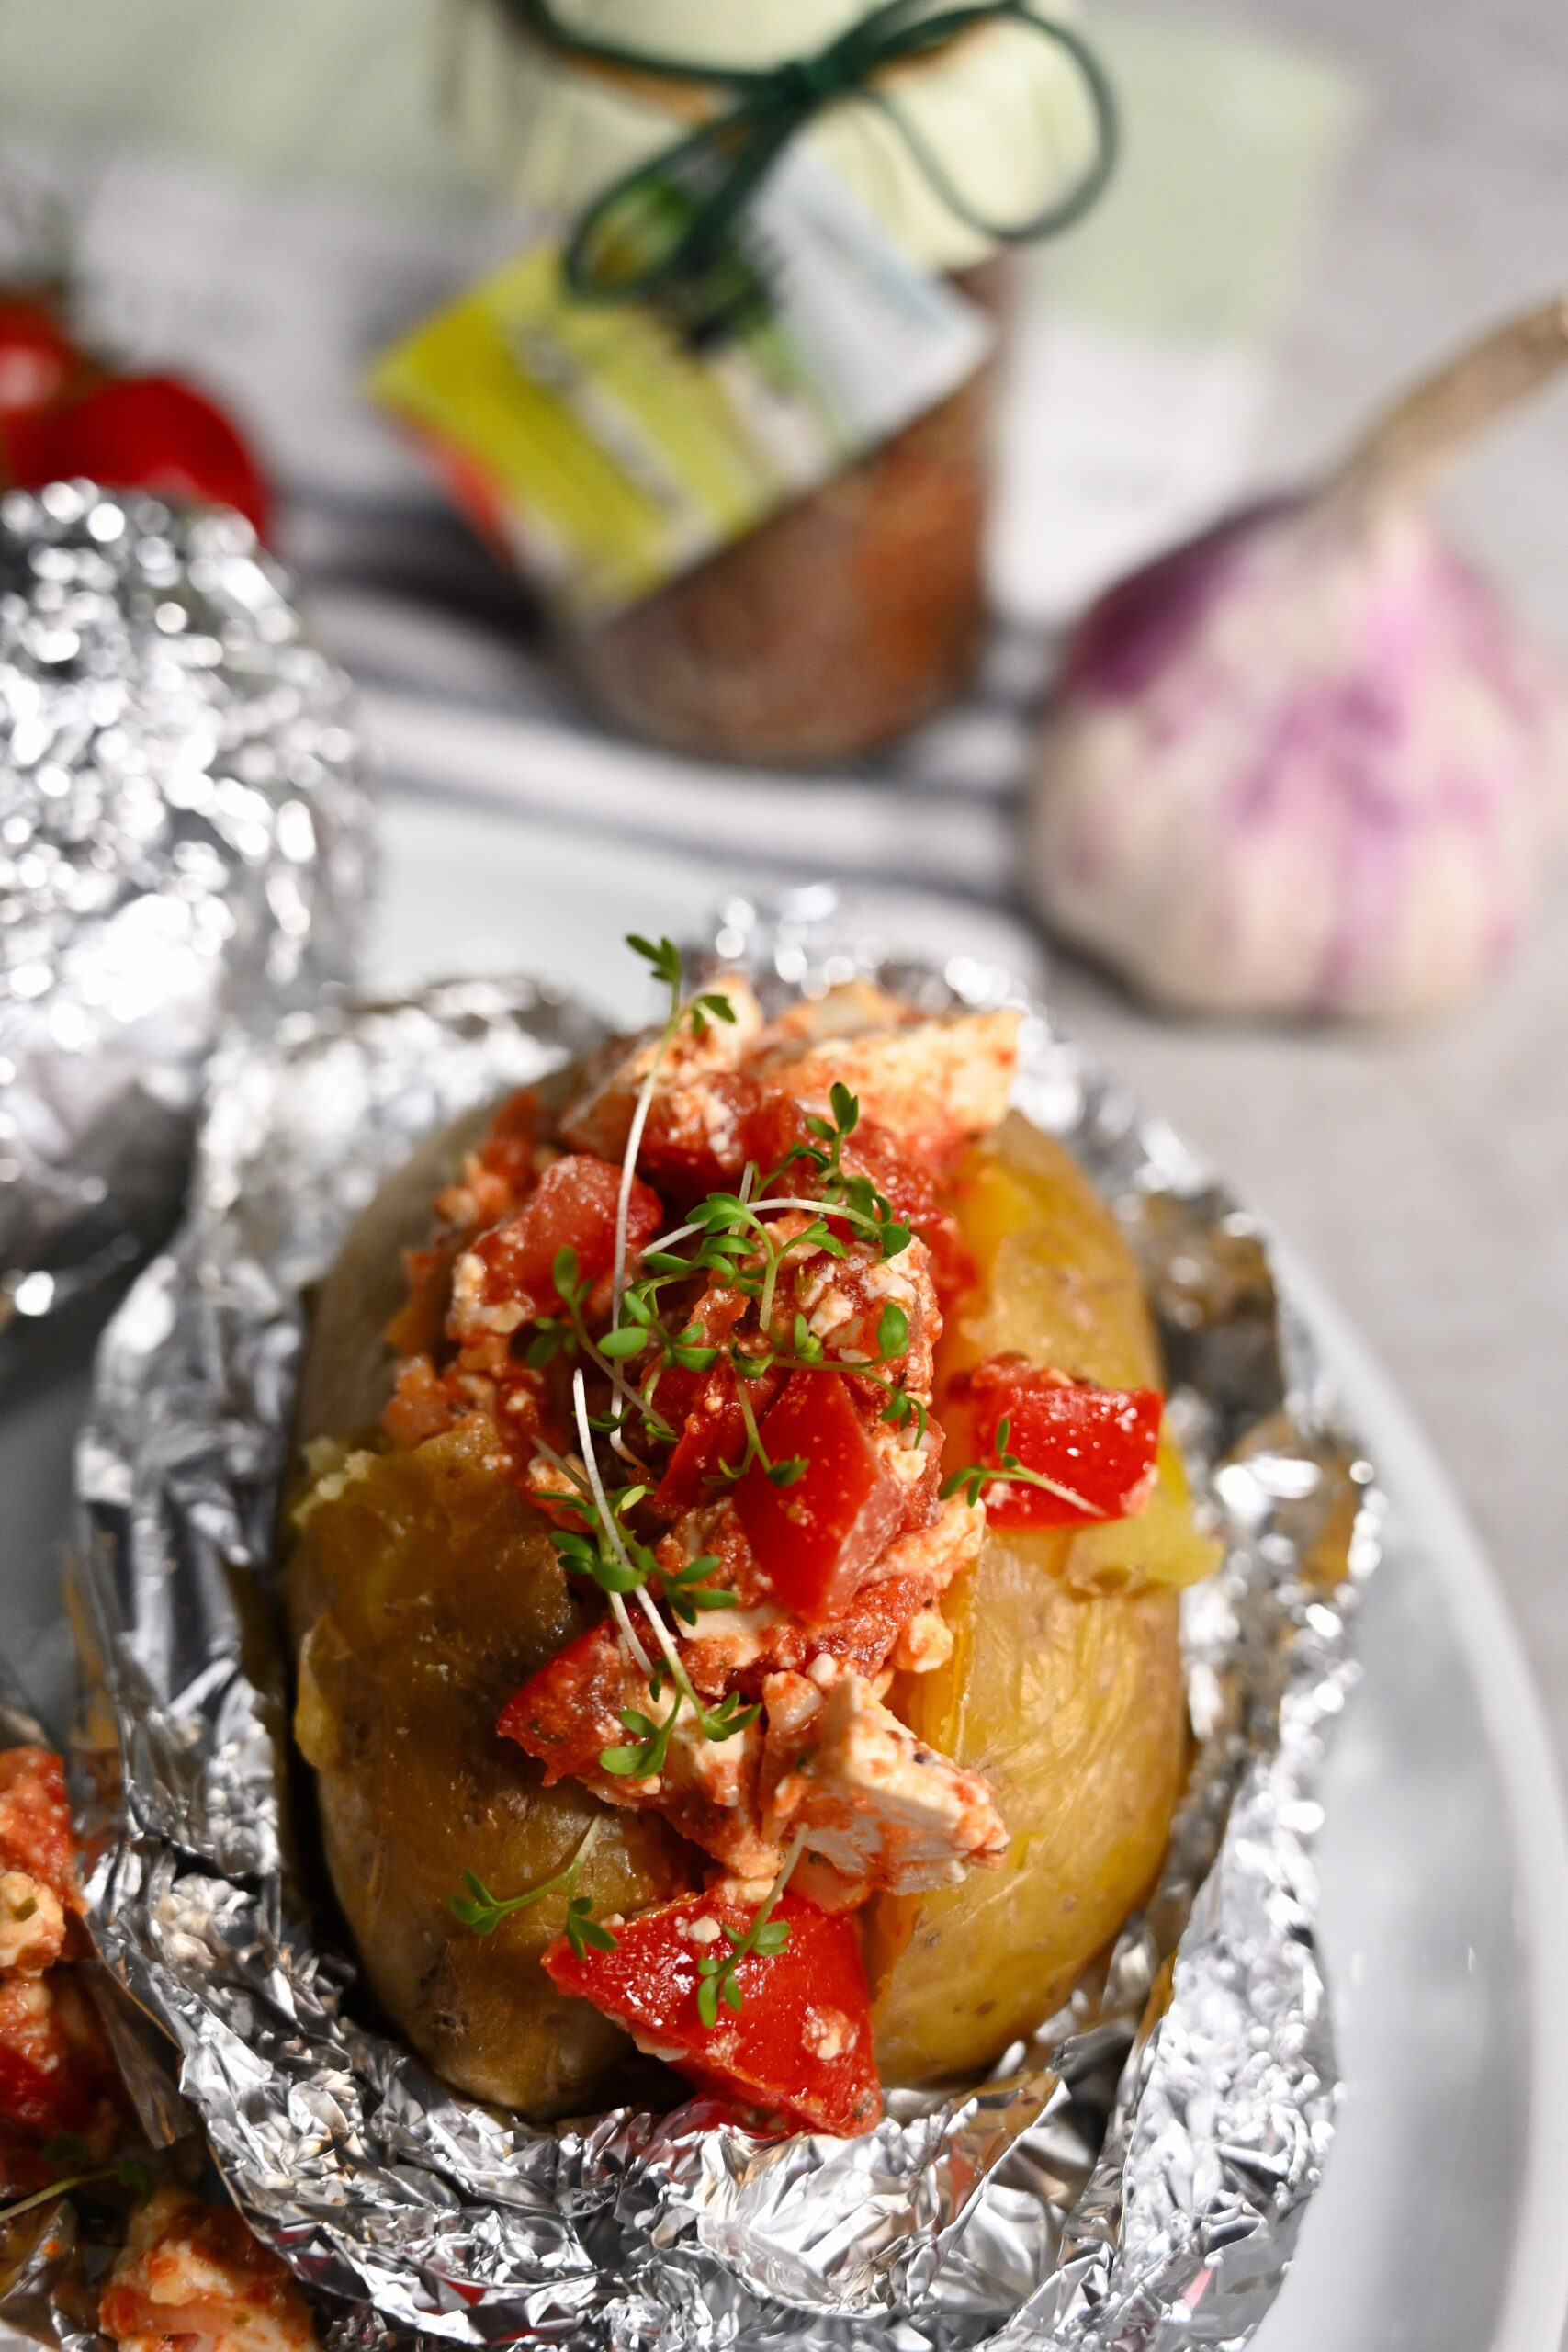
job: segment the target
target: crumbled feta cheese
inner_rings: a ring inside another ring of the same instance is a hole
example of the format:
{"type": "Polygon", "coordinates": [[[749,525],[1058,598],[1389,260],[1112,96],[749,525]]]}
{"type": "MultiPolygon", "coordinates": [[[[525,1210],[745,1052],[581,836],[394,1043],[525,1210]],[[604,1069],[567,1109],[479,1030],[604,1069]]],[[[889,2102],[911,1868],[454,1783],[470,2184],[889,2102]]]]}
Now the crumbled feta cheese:
{"type": "Polygon", "coordinates": [[[851,2045],[854,2030],[851,2019],[842,2012],[832,2007],[807,2007],[802,2025],[802,2040],[807,2049],[821,2062],[829,2062],[840,2056],[851,2045]]]}
{"type": "Polygon", "coordinates": [[[999,1864],[1007,1839],[987,1784],[923,1743],[882,1705],[873,1684],[849,1671],[823,1696],[801,1675],[773,1675],[763,1684],[768,1723],[764,1766],[777,1836],[804,1828],[807,1848],[852,1884],[905,1894],[954,1883],[974,1864],[999,1864]]]}

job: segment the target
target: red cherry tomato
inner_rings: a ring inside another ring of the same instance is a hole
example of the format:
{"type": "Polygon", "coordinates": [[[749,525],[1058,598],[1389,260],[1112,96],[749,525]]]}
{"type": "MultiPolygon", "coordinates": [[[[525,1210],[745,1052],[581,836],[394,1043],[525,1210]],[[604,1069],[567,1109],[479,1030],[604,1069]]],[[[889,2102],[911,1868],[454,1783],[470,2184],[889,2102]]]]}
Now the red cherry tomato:
{"type": "Polygon", "coordinates": [[[688,1896],[641,1914],[618,1928],[613,1951],[587,1948],[579,1959],[564,1936],[547,1948],[542,1964],[558,1985],[590,2001],[704,2088],[768,2110],[804,2130],[852,2136],[871,2129],[882,2114],[864,1977],[854,1923],[786,1892],[772,1917],[789,1931],[782,1951],[747,1955],[734,1969],[739,2007],[721,1999],[714,2027],[705,2025],[699,2010],[700,1962],[708,1955],[723,1961],[733,1948],[724,1931],[743,1939],[753,1916],[745,1905],[715,1894],[688,1896]]]}
{"type": "Polygon", "coordinates": [[[175,379],[151,376],[112,379],[57,411],[19,420],[9,442],[12,477],[25,488],[79,474],[115,489],[137,489],[235,507],[265,539],[270,516],[270,493],[249,449],[227,417],[205,397],[175,379]]]}
{"type": "Polygon", "coordinates": [[[0,430],[9,426],[13,419],[42,413],[58,402],[79,362],[62,326],[43,305],[25,299],[0,300],[0,430]]]}
{"type": "Polygon", "coordinates": [[[737,1512],[751,1550],[783,1603],[809,1626],[838,1617],[852,1598],[862,1577],[897,1531],[903,1510],[903,1491],[873,1443],[841,1378],[814,1371],[795,1371],[760,1426],[770,1464],[804,1464],[791,1482],[780,1485],[754,1461],[734,1490],[737,1512]]]}
{"type": "Polygon", "coordinates": [[[1017,1358],[999,1357],[986,1361],[971,1374],[978,1461],[998,1464],[1000,1424],[1008,1422],[1005,1450],[1025,1469],[1047,1477],[1088,1506],[1085,1510],[1046,1487],[1020,1481],[999,1481],[984,1489],[988,1524],[998,1529],[1087,1525],[1126,1518],[1145,1509],[1155,1480],[1163,1408],[1160,1394],[1150,1390],[1113,1391],[1029,1366],[1017,1358]]]}

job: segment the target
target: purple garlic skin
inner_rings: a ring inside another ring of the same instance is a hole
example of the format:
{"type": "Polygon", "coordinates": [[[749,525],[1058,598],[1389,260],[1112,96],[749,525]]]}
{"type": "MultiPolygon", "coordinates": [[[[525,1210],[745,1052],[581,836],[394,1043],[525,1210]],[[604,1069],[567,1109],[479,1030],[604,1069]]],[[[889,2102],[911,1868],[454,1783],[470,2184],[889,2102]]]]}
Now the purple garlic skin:
{"type": "Polygon", "coordinates": [[[1358,520],[1329,495],[1247,510],[1126,579],[1091,607],[1073,636],[1046,731],[1029,821],[1032,887],[1050,922],[1161,1005],[1217,1013],[1387,1018],[1431,1012],[1465,998],[1506,959],[1532,914],[1568,805],[1568,688],[1551,659],[1412,504],[1358,520]]]}

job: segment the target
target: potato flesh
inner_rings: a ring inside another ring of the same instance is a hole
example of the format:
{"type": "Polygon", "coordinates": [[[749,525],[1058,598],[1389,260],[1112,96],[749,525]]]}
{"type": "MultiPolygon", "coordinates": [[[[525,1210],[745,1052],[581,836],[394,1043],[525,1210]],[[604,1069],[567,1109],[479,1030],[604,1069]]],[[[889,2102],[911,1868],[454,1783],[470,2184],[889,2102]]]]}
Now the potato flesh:
{"type": "MultiPolygon", "coordinates": [[[[886,2082],[918,2083],[985,2066],[1051,2013],[1086,1964],[1114,1935],[1157,1871],[1184,1770],[1187,1730],[1174,1594],[1156,1580],[1185,1581],[1211,1560],[1191,1527],[1174,1450],[1169,1450],[1156,1507],[1111,1529],[988,1532],[975,1569],[949,1594],[945,1612],[956,1638],[951,1660],[931,1675],[902,1678],[891,1702],[919,1736],[989,1781],[1012,1840],[1001,1871],[974,1871],[956,1887],[877,1903],[866,1923],[879,2064],[886,2082]],[[1080,1574],[1092,1582],[1108,1567],[1145,1589],[1103,1593],[1077,1589],[1074,1554],[1090,1548],[1080,1574]]],[[[1158,1385],[1156,1351],[1134,1265],[1109,1212],[1062,1148],[1012,1116],[961,1170],[953,1203],[980,1277],[970,1310],[954,1317],[939,1356],[937,1398],[953,1464],[971,1457],[962,1413],[942,1411],[943,1385],[983,1357],[1006,1351],[1109,1385],[1158,1385]]]]}

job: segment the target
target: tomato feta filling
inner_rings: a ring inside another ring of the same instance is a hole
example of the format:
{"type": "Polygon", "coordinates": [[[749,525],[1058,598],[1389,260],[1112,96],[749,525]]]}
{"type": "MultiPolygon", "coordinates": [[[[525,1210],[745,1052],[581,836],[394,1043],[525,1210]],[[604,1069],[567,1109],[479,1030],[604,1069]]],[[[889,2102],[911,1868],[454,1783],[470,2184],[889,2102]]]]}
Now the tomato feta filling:
{"type": "Polygon", "coordinates": [[[781,1939],[739,1955],[754,1926],[754,1906],[717,1890],[658,1906],[622,1926],[613,1949],[575,1953],[564,1937],[547,1949],[544,1964],[558,1986],[584,1997],[622,2024],[642,2049],[681,2068],[697,2086],[799,2129],[841,2135],[866,2131],[879,2119],[883,2108],[873,2056],[866,1986],[854,1926],[791,1893],[782,1895],[767,1924],[784,1931],[781,1939]],[[716,1987],[704,2013],[704,1986],[716,1987]]]}

